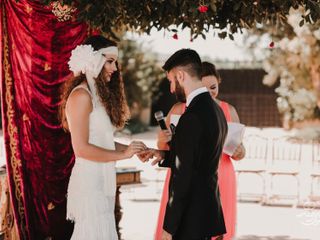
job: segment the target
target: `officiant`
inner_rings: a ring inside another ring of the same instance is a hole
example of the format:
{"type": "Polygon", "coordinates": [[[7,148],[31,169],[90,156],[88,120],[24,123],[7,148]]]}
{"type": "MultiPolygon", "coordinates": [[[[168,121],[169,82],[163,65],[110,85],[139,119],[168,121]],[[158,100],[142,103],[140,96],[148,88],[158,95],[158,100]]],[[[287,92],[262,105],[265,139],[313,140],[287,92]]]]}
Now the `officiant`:
{"type": "MultiPolygon", "coordinates": [[[[228,154],[224,153],[222,154],[218,171],[218,181],[225,222],[227,232],[224,236],[223,240],[230,240],[235,236],[236,214],[236,177],[232,161],[232,159],[237,161],[243,159],[245,156],[245,149],[242,143],[240,143],[233,152],[228,154]]],[[[218,99],[217,98],[219,91],[219,85],[221,82],[221,77],[214,64],[207,62],[202,62],[202,72],[201,79],[203,84],[208,90],[214,101],[218,103],[224,112],[227,122],[232,123],[240,123],[239,117],[235,108],[231,105],[218,99]]],[[[156,229],[155,236],[155,240],[159,240],[161,235],[165,210],[168,199],[168,187],[170,174],[170,170],[168,170],[164,186],[156,229]]],[[[172,107],[167,116],[166,119],[167,128],[170,129],[170,124],[176,125],[178,121],[176,116],[181,116],[184,112],[186,99],[175,92],[171,88],[171,92],[175,94],[178,102],[172,107]]],[[[171,134],[170,130],[161,130],[158,134],[158,140],[157,144],[159,149],[168,150],[170,145],[166,144],[171,141],[171,134]]]]}

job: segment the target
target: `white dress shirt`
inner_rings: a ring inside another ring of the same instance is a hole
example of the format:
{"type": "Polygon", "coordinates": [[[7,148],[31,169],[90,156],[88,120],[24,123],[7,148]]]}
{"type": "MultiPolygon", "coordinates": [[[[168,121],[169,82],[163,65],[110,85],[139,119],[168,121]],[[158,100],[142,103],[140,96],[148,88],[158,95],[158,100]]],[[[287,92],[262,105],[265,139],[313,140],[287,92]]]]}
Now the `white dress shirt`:
{"type": "Polygon", "coordinates": [[[186,103],[186,107],[188,107],[191,102],[193,99],[193,98],[202,93],[207,92],[208,92],[207,88],[205,87],[201,87],[199,88],[198,88],[194,90],[187,96],[186,103]]]}

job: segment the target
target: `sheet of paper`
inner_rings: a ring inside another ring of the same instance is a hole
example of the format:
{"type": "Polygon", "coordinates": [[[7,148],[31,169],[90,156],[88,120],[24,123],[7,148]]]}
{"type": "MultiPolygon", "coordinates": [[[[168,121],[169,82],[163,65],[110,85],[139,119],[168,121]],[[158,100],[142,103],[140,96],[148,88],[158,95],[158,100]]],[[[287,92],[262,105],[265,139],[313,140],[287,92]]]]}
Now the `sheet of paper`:
{"type": "Polygon", "coordinates": [[[228,125],[228,133],[225,142],[223,150],[224,153],[230,156],[232,156],[236,149],[242,142],[243,137],[245,129],[245,125],[239,123],[229,122],[228,125]]]}
{"type": "Polygon", "coordinates": [[[182,115],[172,114],[171,113],[170,120],[170,124],[172,124],[176,127],[178,123],[181,116],[182,115]]]}

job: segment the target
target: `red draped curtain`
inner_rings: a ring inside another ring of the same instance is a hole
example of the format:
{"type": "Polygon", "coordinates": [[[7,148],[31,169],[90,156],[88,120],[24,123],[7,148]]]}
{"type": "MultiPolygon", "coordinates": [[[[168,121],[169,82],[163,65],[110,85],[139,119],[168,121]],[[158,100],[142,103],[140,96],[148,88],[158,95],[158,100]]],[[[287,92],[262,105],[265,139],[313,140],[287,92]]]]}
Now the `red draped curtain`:
{"type": "Polygon", "coordinates": [[[65,221],[66,201],[66,191],[69,178],[74,161],[73,154],[70,143],[70,136],[62,130],[57,116],[59,100],[59,87],[70,75],[67,64],[71,51],[75,46],[83,41],[87,33],[86,25],[71,19],[60,23],[56,16],[52,14],[51,8],[31,0],[0,0],[0,12],[1,82],[1,97],[3,126],[7,163],[8,179],[10,187],[10,192],[20,239],[36,240],[45,239],[69,239],[72,232],[72,224],[65,221]]]}

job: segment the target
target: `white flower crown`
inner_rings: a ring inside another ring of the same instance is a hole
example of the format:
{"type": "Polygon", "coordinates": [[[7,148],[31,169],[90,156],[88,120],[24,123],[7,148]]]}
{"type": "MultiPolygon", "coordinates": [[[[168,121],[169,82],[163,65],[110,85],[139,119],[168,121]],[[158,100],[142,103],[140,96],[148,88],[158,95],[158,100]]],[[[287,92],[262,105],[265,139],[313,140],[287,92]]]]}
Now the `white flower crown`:
{"type": "Polygon", "coordinates": [[[118,56],[118,51],[117,47],[113,46],[105,48],[103,48],[97,51],[94,51],[93,47],[90,45],[79,45],[73,50],[72,50],[70,59],[68,63],[69,67],[69,68],[74,74],[76,76],[80,75],[81,73],[85,74],[90,73],[93,77],[97,77],[102,69],[103,66],[106,60],[104,54],[113,54],[117,56],[118,56]]]}

